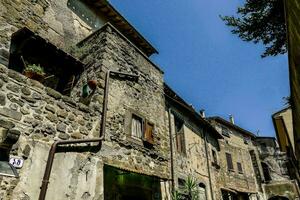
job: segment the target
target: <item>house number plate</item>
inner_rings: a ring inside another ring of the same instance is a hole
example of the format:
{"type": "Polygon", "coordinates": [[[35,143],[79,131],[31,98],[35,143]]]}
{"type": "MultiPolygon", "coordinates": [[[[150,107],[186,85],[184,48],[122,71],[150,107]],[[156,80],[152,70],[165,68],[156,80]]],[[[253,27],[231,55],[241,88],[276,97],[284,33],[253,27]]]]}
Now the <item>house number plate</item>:
{"type": "Polygon", "coordinates": [[[10,157],[9,163],[15,167],[16,168],[22,168],[24,161],[22,158],[18,157],[10,157]]]}

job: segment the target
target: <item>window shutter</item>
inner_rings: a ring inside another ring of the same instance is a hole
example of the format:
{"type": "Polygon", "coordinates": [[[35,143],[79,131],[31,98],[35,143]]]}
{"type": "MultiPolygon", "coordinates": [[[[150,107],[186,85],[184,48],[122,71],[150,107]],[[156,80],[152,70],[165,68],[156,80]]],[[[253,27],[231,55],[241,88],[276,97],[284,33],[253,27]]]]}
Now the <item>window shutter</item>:
{"type": "Polygon", "coordinates": [[[242,174],[243,172],[242,166],[240,162],[237,162],[237,166],[238,172],[242,174]]]}
{"type": "Polygon", "coordinates": [[[154,129],[154,125],[149,123],[150,122],[146,122],[145,124],[144,137],[143,136],[144,141],[148,142],[150,144],[154,144],[153,133],[154,129]]]}
{"type": "Polygon", "coordinates": [[[231,154],[227,153],[226,154],[227,166],[229,171],[233,171],[234,170],[233,165],[232,158],[231,154]]]}
{"type": "Polygon", "coordinates": [[[181,139],[181,134],[177,134],[176,136],[177,150],[178,152],[182,152],[181,139]]]}

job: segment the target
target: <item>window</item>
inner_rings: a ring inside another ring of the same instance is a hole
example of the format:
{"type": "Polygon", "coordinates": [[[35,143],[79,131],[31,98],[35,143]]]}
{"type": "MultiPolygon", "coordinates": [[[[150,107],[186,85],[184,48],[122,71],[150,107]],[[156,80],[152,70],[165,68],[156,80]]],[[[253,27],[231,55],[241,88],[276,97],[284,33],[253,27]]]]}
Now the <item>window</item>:
{"type": "Polygon", "coordinates": [[[184,131],[184,121],[176,117],[174,119],[175,123],[175,127],[176,141],[177,152],[183,154],[185,154],[186,150],[185,148],[184,131]]]}
{"type": "Polygon", "coordinates": [[[264,176],[266,182],[268,182],[272,180],[271,177],[269,168],[268,164],[267,164],[263,162],[261,163],[262,167],[264,176]]]}
{"type": "Polygon", "coordinates": [[[225,137],[230,137],[229,133],[229,129],[223,126],[222,127],[222,135],[227,136],[225,137]]]}
{"type": "Polygon", "coordinates": [[[84,2],[87,2],[83,0],[68,0],[67,5],[77,16],[87,24],[94,30],[96,30],[100,28],[105,22],[106,21],[99,16],[97,14],[91,7],[91,6],[84,2]]]}
{"type": "Polygon", "coordinates": [[[213,162],[214,164],[218,164],[217,155],[215,150],[212,150],[212,156],[213,162]]]}
{"type": "Polygon", "coordinates": [[[29,78],[36,80],[40,82],[46,86],[58,91],[64,95],[70,95],[72,88],[75,86],[84,70],[84,64],[65,52],[43,38],[37,35],[33,32],[27,28],[22,28],[13,34],[11,40],[9,63],[8,68],[12,69],[20,73],[22,73],[29,78]]]}
{"type": "Polygon", "coordinates": [[[154,143],[153,132],[154,134],[154,124],[153,124],[146,120],[134,114],[132,114],[131,127],[131,136],[134,138],[143,140],[143,141],[153,145],[154,143]]]}
{"type": "Polygon", "coordinates": [[[131,131],[132,137],[142,139],[143,133],[143,119],[139,117],[138,116],[133,114],[132,117],[131,131]]]}
{"type": "Polygon", "coordinates": [[[237,165],[238,173],[243,174],[242,164],[239,162],[237,162],[237,165]]]}
{"type": "Polygon", "coordinates": [[[226,157],[227,163],[228,171],[234,171],[233,162],[232,163],[232,158],[231,154],[227,153],[226,152],[226,157]]]}

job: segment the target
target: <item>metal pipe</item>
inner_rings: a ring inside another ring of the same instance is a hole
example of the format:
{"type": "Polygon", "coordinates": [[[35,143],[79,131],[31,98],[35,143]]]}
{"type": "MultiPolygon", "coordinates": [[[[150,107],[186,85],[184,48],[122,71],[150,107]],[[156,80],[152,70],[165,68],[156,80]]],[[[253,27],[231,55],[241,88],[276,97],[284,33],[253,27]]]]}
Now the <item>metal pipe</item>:
{"type": "Polygon", "coordinates": [[[133,75],[125,73],[107,70],[106,77],[104,89],[105,90],[104,95],[102,118],[100,130],[100,137],[98,138],[84,139],[73,140],[69,140],[57,141],[53,143],[49,152],[48,159],[47,161],[43,179],[39,196],[39,200],[45,200],[46,195],[48,187],[50,175],[51,173],[54,157],[58,146],[69,144],[75,144],[86,143],[99,142],[100,149],[101,147],[101,141],[105,140],[105,130],[107,111],[108,97],[109,87],[109,83],[110,75],[113,74],[117,74],[123,76],[128,76],[137,79],[138,77],[137,75],[133,75]]]}
{"type": "Polygon", "coordinates": [[[174,165],[173,161],[174,163],[173,154],[173,146],[172,129],[171,114],[171,108],[168,109],[169,126],[169,131],[170,147],[170,152],[171,156],[170,154],[171,164],[171,191],[173,194],[175,186],[174,181],[174,165]]]}
{"type": "Polygon", "coordinates": [[[209,162],[208,152],[207,141],[207,135],[206,128],[204,128],[204,134],[205,146],[205,150],[207,163],[208,175],[209,179],[210,191],[211,195],[211,199],[214,200],[214,197],[212,185],[211,174],[209,162]]]}

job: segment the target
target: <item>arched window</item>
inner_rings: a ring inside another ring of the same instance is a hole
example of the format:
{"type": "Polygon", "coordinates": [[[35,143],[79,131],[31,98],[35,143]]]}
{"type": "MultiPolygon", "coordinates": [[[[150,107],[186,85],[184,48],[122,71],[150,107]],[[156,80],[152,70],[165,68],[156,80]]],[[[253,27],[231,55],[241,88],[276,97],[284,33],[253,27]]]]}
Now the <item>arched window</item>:
{"type": "Polygon", "coordinates": [[[262,167],[264,176],[266,182],[268,182],[272,180],[270,174],[269,166],[265,163],[263,162],[261,163],[262,167]]]}

